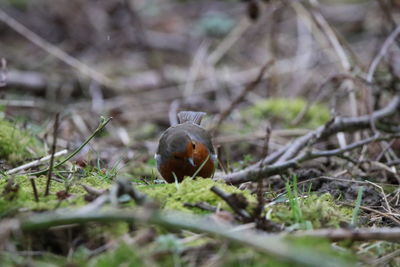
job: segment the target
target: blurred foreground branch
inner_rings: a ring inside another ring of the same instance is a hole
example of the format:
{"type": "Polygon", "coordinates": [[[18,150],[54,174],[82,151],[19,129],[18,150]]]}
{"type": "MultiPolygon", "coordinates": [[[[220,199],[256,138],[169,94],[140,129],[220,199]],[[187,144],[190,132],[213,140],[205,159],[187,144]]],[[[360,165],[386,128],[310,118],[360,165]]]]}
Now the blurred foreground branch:
{"type": "MultiPolygon", "coordinates": [[[[320,262],[325,262],[327,266],[346,266],[344,262],[330,256],[315,252],[309,249],[294,247],[284,240],[285,237],[289,235],[299,237],[313,237],[326,238],[332,241],[349,240],[357,241],[378,240],[397,241],[400,237],[400,228],[356,229],[326,229],[305,231],[301,231],[293,233],[267,234],[252,230],[234,231],[235,227],[226,225],[217,224],[208,218],[173,212],[161,213],[157,210],[147,207],[143,207],[130,212],[121,210],[113,211],[94,211],[83,213],[78,211],[58,212],[54,212],[25,217],[18,220],[14,219],[12,230],[16,231],[21,230],[25,232],[37,231],[47,229],[58,226],[76,224],[83,224],[91,222],[111,223],[120,221],[133,222],[147,225],[153,224],[165,227],[169,229],[188,230],[196,232],[205,233],[221,237],[243,245],[247,245],[257,250],[279,258],[279,259],[309,266],[320,266],[320,262]]],[[[3,221],[0,225],[0,230],[9,224],[9,221],[3,221]]]]}
{"type": "MultiPolygon", "coordinates": [[[[202,217],[178,213],[162,213],[145,207],[144,209],[137,209],[134,211],[100,211],[83,213],[70,211],[66,212],[55,212],[44,214],[40,214],[23,218],[18,221],[14,221],[13,225],[18,225],[13,229],[29,232],[47,229],[57,226],[76,224],[83,224],[91,222],[105,222],[109,223],[121,221],[134,222],[147,225],[154,224],[171,229],[183,229],[218,236],[243,245],[247,245],[259,251],[278,258],[278,259],[308,266],[320,266],[320,262],[325,262],[327,266],[347,266],[346,263],[334,257],[315,252],[310,249],[295,247],[286,242],[282,236],[276,235],[269,235],[254,231],[247,230],[241,231],[233,231],[234,227],[229,227],[226,225],[217,224],[209,219],[202,217]]],[[[6,221],[0,224],[0,230],[6,222],[6,221]]]]}

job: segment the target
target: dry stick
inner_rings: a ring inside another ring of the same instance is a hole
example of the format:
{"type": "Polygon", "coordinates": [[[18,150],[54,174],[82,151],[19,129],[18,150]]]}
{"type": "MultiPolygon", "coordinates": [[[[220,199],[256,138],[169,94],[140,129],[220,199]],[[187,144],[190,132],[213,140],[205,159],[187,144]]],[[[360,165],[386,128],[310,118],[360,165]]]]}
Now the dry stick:
{"type": "Polygon", "coordinates": [[[400,25],[396,27],[396,28],[389,36],[385,41],[382,46],[378,54],[376,55],[371,64],[368,71],[367,78],[366,78],[368,82],[372,82],[373,78],[373,76],[378,65],[387,51],[390,47],[396,38],[400,33],[400,25]]]}
{"type": "MultiPolygon", "coordinates": [[[[98,127],[93,133],[90,137],[83,142],[80,147],[79,147],[73,152],[63,160],[55,165],[54,168],[56,168],[62,165],[66,162],[72,158],[81,151],[86,144],[90,142],[90,140],[94,138],[111,120],[113,118],[111,117],[106,120],[103,120],[98,127]]],[[[38,172],[29,173],[29,175],[40,175],[45,173],[48,172],[49,169],[44,169],[46,170],[36,171],[38,172]]]]}
{"type": "Polygon", "coordinates": [[[271,60],[266,63],[260,70],[255,80],[248,84],[236,98],[231,103],[226,109],[221,112],[211,132],[216,133],[217,130],[222,123],[239,103],[242,102],[246,95],[251,91],[256,88],[256,87],[260,82],[263,78],[265,72],[274,64],[274,60],[271,60]]]}
{"type": "Polygon", "coordinates": [[[30,181],[32,186],[34,197],[36,202],[39,202],[39,199],[37,190],[35,181],[33,177],[30,177],[30,181]]]}
{"type": "MultiPolygon", "coordinates": [[[[46,161],[48,161],[51,157],[51,155],[48,155],[44,157],[34,161],[28,163],[17,167],[13,169],[6,171],[6,175],[17,173],[20,171],[33,167],[37,166],[41,164],[46,161]]],[[[59,157],[68,153],[68,149],[64,149],[54,154],[54,158],[59,157]]]]}
{"type": "MultiPolygon", "coordinates": [[[[400,25],[395,28],[395,29],[384,42],[381,48],[378,53],[374,58],[368,70],[368,73],[366,79],[368,83],[372,83],[374,74],[377,67],[385,54],[400,33],[400,25]]],[[[372,92],[370,89],[368,94],[369,100],[369,105],[367,106],[371,107],[372,105],[372,92]]],[[[376,132],[375,125],[375,124],[372,118],[371,119],[371,126],[374,132],[376,132]]],[[[372,108],[370,112],[371,114],[372,112],[372,108]]]]}
{"type": "Polygon", "coordinates": [[[234,211],[237,214],[242,218],[246,220],[252,219],[251,218],[251,217],[246,210],[240,207],[238,207],[236,199],[232,196],[235,196],[232,194],[228,194],[216,186],[212,186],[210,190],[217,195],[227,203],[234,211]]]}
{"type": "MultiPolygon", "coordinates": [[[[269,156],[264,161],[264,165],[274,161],[276,162],[268,166],[264,166],[260,172],[259,167],[262,161],[260,161],[250,166],[243,170],[225,175],[223,175],[218,179],[223,179],[228,183],[240,183],[257,180],[259,171],[262,176],[277,174],[289,168],[297,166],[301,162],[312,159],[314,157],[309,157],[308,154],[303,154],[296,158],[295,157],[302,149],[313,144],[338,132],[349,132],[357,130],[369,128],[371,117],[375,120],[381,119],[391,115],[400,107],[400,96],[395,96],[395,98],[384,108],[373,113],[372,116],[366,115],[346,118],[338,117],[331,123],[320,127],[315,130],[310,132],[303,136],[296,139],[291,143],[283,147],[269,156]]],[[[330,156],[328,151],[325,156],[330,156]]]]}
{"type": "Polygon", "coordinates": [[[351,66],[350,61],[344,49],[341,45],[335,33],[326,20],[319,11],[316,10],[317,1],[313,0],[310,0],[311,5],[314,7],[310,12],[313,18],[323,31],[336,53],[342,65],[343,69],[347,72],[350,70],[351,66]]]}
{"type": "Polygon", "coordinates": [[[48,42],[36,34],[20,23],[1,9],[0,10],[0,21],[4,22],[4,23],[34,44],[42,49],[65,63],[70,66],[78,70],[82,74],[92,79],[98,83],[111,88],[121,88],[117,85],[113,81],[104,75],[94,70],[87,65],[83,63],[75,58],[69,55],[54,45],[48,42]]]}
{"type": "Polygon", "coordinates": [[[54,161],[54,156],[56,148],[57,137],[58,133],[59,117],[60,114],[58,112],[55,117],[54,127],[53,132],[53,141],[52,145],[50,162],[49,166],[47,179],[45,192],[45,196],[47,196],[49,195],[51,179],[53,169],[54,161]]]}
{"type": "MultiPolygon", "coordinates": [[[[264,163],[262,160],[259,166],[259,176],[258,181],[256,194],[257,196],[257,206],[254,208],[253,213],[253,217],[257,219],[258,222],[262,217],[262,211],[264,210],[265,204],[265,199],[263,196],[263,181],[261,173],[264,163]]],[[[268,153],[269,149],[269,144],[271,133],[271,129],[269,125],[266,127],[265,144],[264,142],[262,157],[265,158],[268,153]]]]}
{"type": "Polygon", "coordinates": [[[387,263],[391,260],[395,258],[400,257],[400,249],[398,249],[394,251],[381,257],[374,260],[370,262],[371,266],[387,266],[387,263]]]}
{"type": "MultiPolygon", "coordinates": [[[[391,220],[398,226],[400,226],[400,221],[393,216],[388,214],[371,208],[364,206],[360,206],[361,209],[371,212],[375,213],[383,217],[387,218],[391,220]]],[[[341,202],[340,204],[352,207],[354,207],[356,206],[352,203],[341,202]]]]}

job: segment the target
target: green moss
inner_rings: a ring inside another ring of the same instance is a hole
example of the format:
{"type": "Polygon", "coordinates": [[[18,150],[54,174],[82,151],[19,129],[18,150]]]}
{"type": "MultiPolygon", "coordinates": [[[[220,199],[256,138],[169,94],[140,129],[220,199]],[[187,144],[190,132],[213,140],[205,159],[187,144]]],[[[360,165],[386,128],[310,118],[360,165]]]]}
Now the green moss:
{"type": "Polygon", "coordinates": [[[26,131],[19,129],[14,125],[7,121],[0,119],[0,159],[5,159],[7,163],[14,166],[19,163],[28,158],[35,157],[42,155],[38,140],[31,136],[26,131]]]}
{"type": "MultiPolygon", "coordinates": [[[[335,203],[333,197],[329,194],[324,194],[319,196],[315,194],[312,194],[305,198],[300,199],[300,207],[304,221],[308,221],[312,224],[313,228],[338,227],[341,221],[345,221],[349,222],[351,219],[352,210],[349,208],[340,206],[335,203]]],[[[295,219],[288,203],[280,203],[272,207],[271,218],[274,221],[287,225],[291,225],[295,223],[295,219]]]]}
{"type": "Polygon", "coordinates": [[[39,202],[36,202],[34,197],[33,188],[28,176],[24,175],[14,176],[12,183],[9,182],[10,177],[0,176],[0,218],[15,213],[20,209],[40,211],[53,209],[57,207],[71,207],[71,205],[81,205],[85,204],[84,196],[86,192],[80,184],[84,184],[99,189],[104,189],[110,187],[110,182],[106,180],[102,179],[97,176],[90,176],[72,180],[67,183],[62,183],[54,181],[51,182],[50,193],[48,196],[44,196],[47,177],[43,176],[35,178],[35,182],[39,197],[39,202]],[[57,193],[67,190],[70,195],[69,197],[60,202],[57,193]],[[11,190],[6,188],[11,186],[11,190]]]}
{"type": "Polygon", "coordinates": [[[224,209],[230,210],[227,204],[222,199],[209,190],[213,186],[217,186],[228,193],[239,193],[244,195],[249,202],[255,202],[255,198],[249,191],[243,190],[239,190],[238,188],[226,184],[222,181],[215,181],[211,179],[194,179],[186,178],[181,184],[165,184],[143,185],[137,186],[138,190],[159,201],[164,209],[168,209],[181,210],[179,211],[201,212],[201,210],[184,207],[184,203],[189,203],[194,204],[200,202],[206,202],[214,206],[218,206],[224,209]]]}
{"type": "Polygon", "coordinates": [[[116,249],[103,254],[89,261],[86,266],[106,267],[111,266],[143,266],[145,262],[144,262],[139,254],[130,246],[126,244],[122,244],[116,249]]]}
{"type": "Polygon", "coordinates": [[[128,168],[127,166],[127,171],[131,176],[135,177],[139,177],[143,179],[143,178],[147,180],[152,181],[157,177],[156,163],[154,158],[150,158],[147,162],[136,162],[132,163],[128,168]]]}
{"type": "MultiPolygon", "coordinates": [[[[253,106],[245,110],[243,114],[246,118],[250,117],[256,121],[262,119],[275,120],[278,122],[282,123],[283,127],[288,128],[294,127],[291,124],[301,111],[307,106],[307,102],[303,99],[299,98],[292,99],[276,98],[272,98],[270,99],[260,100],[253,106]]],[[[309,109],[298,126],[309,128],[315,128],[327,122],[330,117],[329,109],[324,104],[314,104],[309,109]]]]}
{"type": "MultiPolygon", "coordinates": [[[[286,262],[276,257],[273,257],[257,251],[253,249],[235,244],[233,244],[221,257],[219,266],[239,267],[241,266],[264,267],[270,266],[275,267],[303,266],[301,265],[297,265],[290,262],[286,262]]],[[[320,256],[323,255],[327,257],[327,259],[332,260],[337,262],[336,266],[341,266],[341,263],[351,263],[355,262],[355,258],[350,251],[342,250],[336,250],[333,248],[328,240],[320,238],[312,238],[309,237],[305,238],[287,238],[287,242],[291,245],[293,249],[298,249],[298,252],[305,251],[313,251],[320,256]]],[[[324,266],[323,261],[320,266],[324,266]]]]}

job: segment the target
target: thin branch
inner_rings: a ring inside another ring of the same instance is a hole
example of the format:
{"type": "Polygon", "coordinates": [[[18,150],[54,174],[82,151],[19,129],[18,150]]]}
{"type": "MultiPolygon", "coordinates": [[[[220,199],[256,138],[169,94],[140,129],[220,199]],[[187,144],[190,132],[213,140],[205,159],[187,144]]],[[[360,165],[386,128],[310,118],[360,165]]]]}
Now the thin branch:
{"type": "Polygon", "coordinates": [[[228,107],[221,112],[212,130],[215,133],[222,123],[229,115],[238,104],[241,103],[248,93],[255,89],[256,87],[260,82],[262,80],[265,73],[274,63],[274,61],[270,60],[272,61],[269,61],[260,69],[258,74],[254,81],[253,81],[246,86],[242,91],[231,103],[228,107]]]}
{"type": "Polygon", "coordinates": [[[32,176],[30,179],[30,180],[32,188],[32,189],[34,196],[36,202],[39,202],[39,198],[37,189],[36,185],[35,180],[32,176]]]}
{"type": "Polygon", "coordinates": [[[388,37],[383,44],[379,52],[375,57],[372,62],[369,68],[367,76],[367,80],[368,82],[372,82],[373,76],[378,65],[387,51],[390,47],[396,38],[400,33],[400,25],[398,25],[395,29],[388,37]]]}
{"type": "Polygon", "coordinates": [[[343,68],[346,72],[350,71],[351,65],[350,61],[346,53],[344,48],[341,45],[334,31],[326,20],[323,16],[319,11],[317,11],[316,7],[318,3],[316,0],[311,0],[309,1],[313,7],[310,12],[313,17],[318,25],[320,26],[330,43],[335,51],[341,63],[343,68]]]}
{"type": "MultiPolygon", "coordinates": [[[[51,158],[51,155],[48,155],[44,157],[25,164],[17,167],[13,169],[6,171],[5,174],[8,175],[17,173],[20,171],[33,167],[35,167],[47,161],[51,158]]],[[[54,154],[54,158],[56,158],[64,155],[68,153],[68,150],[66,149],[59,151],[54,154]]]]}
{"type": "Polygon", "coordinates": [[[50,161],[48,171],[47,179],[46,183],[45,196],[48,196],[49,194],[50,189],[51,179],[54,163],[54,154],[55,154],[57,138],[58,134],[59,116],[61,114],[57,113],[55,117],[53,133],[53,140],[52,144],[50,161]]]}
{"type": "Polygon", "coordinates": [[[246,205],[248,204],[246,200],[241,198],[241,195],[235,194],[236,193],[230,194],[229,194],[225,192],[216,186],[212,186],[210,190],[217,195],[222,199],[231,207],[233,211],[243,219],[246,221],[251,220],[251,218],[250,214],[246,211],[244,206],[248,206],[246,205]]]}

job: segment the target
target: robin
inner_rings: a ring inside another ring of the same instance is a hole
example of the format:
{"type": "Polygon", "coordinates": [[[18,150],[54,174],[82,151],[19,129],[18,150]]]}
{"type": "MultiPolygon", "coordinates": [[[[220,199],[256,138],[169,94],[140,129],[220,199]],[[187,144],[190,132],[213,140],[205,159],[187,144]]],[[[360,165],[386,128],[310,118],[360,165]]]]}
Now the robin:
{"type": "Polygon", "coordinates": [[[155,156],[158,170],[164,179],[169,183],[176,181],[181,182],[185,176],[191,176],[195,175],[205,178],[211,177],[214,172],[214,164],[217,158],[212,143],[210,134],[205,129],[200,126],[201,120],[206,113],[202,112],[183,111],[178,113],[178,124],[170,127],[163,133],[159,141],[159,145],[155,156]]]}

